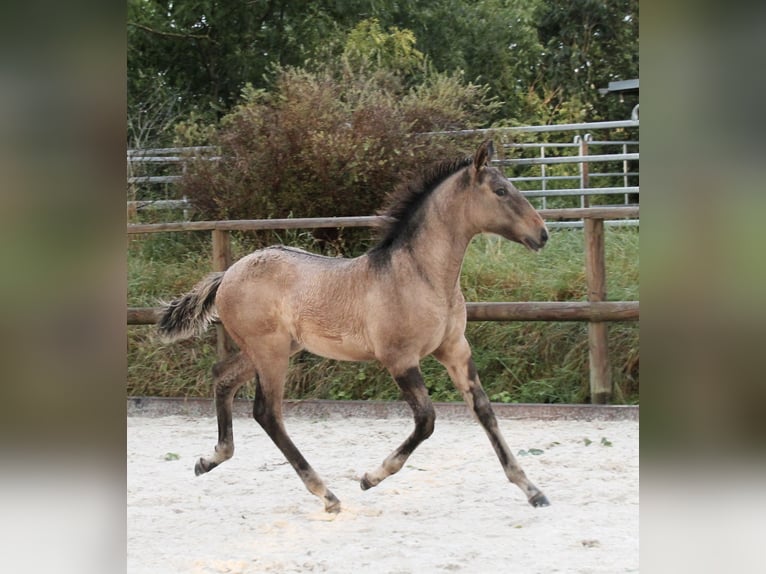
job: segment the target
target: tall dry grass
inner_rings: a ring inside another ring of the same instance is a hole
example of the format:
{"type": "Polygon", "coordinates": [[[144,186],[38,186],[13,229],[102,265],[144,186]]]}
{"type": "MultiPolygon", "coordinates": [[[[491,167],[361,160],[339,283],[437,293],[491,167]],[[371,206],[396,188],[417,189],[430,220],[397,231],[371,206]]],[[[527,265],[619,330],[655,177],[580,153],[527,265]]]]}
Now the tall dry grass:
{"type": "MultiPolygon", "coordinates": [[[[571,322],[471,322],[466,330],[482,382],[493,402],[582,403],[589,401],[587,324],[571,322]]],[[[537,255],[492,235],[474,238],[466,254],[461,281],[467,301],[578,301],[586,298],[582,229],[554,230],[548,246],[537,255]]],[[[128,327],[128,394],[155,396],[211,396],[210,369],[216,360],[212,332],[202,338],[168,345],[160,342],[151,326],[128,327]]],[[[185,292],[211,269],[209,234],[185,233],[181,234],[158,234],[130,240],[128,262],[128,305],[151,306],[185,292]]],[[[286,387],[287,398],[358,399],[388,400],[399,398],[398,388],[378,364],[337,362],[302,353],[294,357],[286,387]]],[[[637,300],[639,280],[639,229],[606,228],[607,287],[609,300],[637,300]]],[[[637,403],[639,398],[639,323],[612,323],[608,333],[616,403],[637,403]]],[[[461,401],[440,364],[428,357],[421,366],[433,400],[461,401]]],[[[316,249],[315,240],[307,233],[285,232],[274,238],[282,242],[316,249]]],[[[234,237],[234,253],[236,258],[250,251],[253,241],[244,233],[234,237]]],[[[249,385],[241,391],[246,397],[253,392],[249,385]]]]}

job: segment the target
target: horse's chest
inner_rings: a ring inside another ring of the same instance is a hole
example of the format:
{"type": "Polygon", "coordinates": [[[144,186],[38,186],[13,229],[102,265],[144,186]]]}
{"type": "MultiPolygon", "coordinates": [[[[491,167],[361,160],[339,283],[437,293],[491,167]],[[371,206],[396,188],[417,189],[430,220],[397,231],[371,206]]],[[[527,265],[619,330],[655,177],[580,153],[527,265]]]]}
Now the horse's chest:
{"type": "Polygon", "coordinates": [[[416,354],[422,357],[428,355],[440,345],[444,339],[449,327],[449,317],[442,313],[425,313],[421,310],[416,313],[391,314],[382,321],[378,323],[376,332],[372,333],[378,347],[396,348],[406,350],[408,354],[416,354]]]}

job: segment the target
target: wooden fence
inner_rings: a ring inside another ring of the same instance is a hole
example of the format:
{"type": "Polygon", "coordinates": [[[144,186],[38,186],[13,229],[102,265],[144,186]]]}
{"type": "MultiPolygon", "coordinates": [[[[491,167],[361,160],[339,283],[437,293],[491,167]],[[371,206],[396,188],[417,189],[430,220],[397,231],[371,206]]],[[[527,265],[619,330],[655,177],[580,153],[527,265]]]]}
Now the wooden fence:
{"type": "MultiPolygon", "coordinates": [[[[550,198],[580,197],[579,207],[586,207],[592,195],[606,196],[600,200],[613,204],[619,196],[623,196],[622,205],[634,204],[640,191],[638,184],[638,140],[625,140],[613,130],[639,129],[638,120],[615,121],[450,131],[422,133],[423,137],[463,137],[482,134],[495,140],[499,153],[493,164],[503,169],[511,182],[517,185],[527,198],[539,198],[540,203],[532,202],[545,210],[550,198]],[[520,142],[519,134],[556,134],[551,141],[520,142]],[[567,164],[577,165],[578,174],[571,171],[563,174],[554,167],[567,164]],[[531,172],[520,175],[516,170],[525,167],[532,168],[531,172]],[[565,141],[566,134],[572,134],[572,141],[565,141]],[[594,138],[593,133],[601,135],[594,138]]],[[[166,193],[165,199],[158,199],[157,193],[145,194],[146,186],[175,184],[180,182],[188,164],[193,161],[219,161],[223,156],[223,149],[213,146],[131,149],[127,154],[129,199],[127,203],[129,218],[134,217],[138,210],[167,209],[183,209],[187,220],[193,208],[192,203],[174,193],[166,193]]],[[[574,221],[551,222],[551,227],[578,227],[584,224],[578,219],[574,221]]],[[[608,222],[613,225],[638,225],[638,220],[624,218],[608,222]]]]}
{"type": "MultiPolygon", "coordinates": [[[[639,301],[606,302],[606,280],[604,230],[604,220],[638,218],[639,206],[621,207],[598,207],[538,210],[545,221],[584,220],[585,248],[585,264],[588,300],[584,302],[467,302],[467,316],[469,321],[588,321],[588,329],[591,403],[606,405],[612,398],[612,385],[608,352],[608,321],[637,321],[639,317],[639,301]]],[[[127,225],[127,232],[132,235],[161,232],[208,231],[212,233],[212,252],[213,271],[225,271],[232,263],[230,232],[235,231],[367,227],[375,225],[379,216],[355,217],[181,222],[127,225]]],[[[156,324],[160,308],[146,308],[127,308],[127,321],[129,325],[156,324]]],[[[217,353],[224,358],[232,349],[222,325],[218,324],[217,328],[217,353]]]]}

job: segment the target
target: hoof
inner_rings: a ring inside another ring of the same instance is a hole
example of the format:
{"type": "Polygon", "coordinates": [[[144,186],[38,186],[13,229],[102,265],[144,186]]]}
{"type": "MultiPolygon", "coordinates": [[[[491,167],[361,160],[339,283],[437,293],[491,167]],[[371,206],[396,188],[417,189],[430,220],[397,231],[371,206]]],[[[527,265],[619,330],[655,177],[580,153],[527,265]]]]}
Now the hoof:
{"type": "Polygon", "coordinates": [[[369,479],[367,474],[366,474],[361,478],[360,482],[360,486],[363,491],[365,491],[371,488],[376,485],[376,483],[372,483],[369,479]]]}
{"type": "Polygon", "coordinates": [[[333,500],[325,499],[325,510],[327,513],[336,514],[340,512],[341,508],[341,504],[339,500],[333,496],[333,500]]]}
{"type": "Polygon", "coordinates": [[[204,458],[200,458],[195,465],[194,470],[196,476],[200,476],[200,475],[208,472],[217,466],[217,463],[208,463],[204,458]]]}
{"type": "Polygon", "coordinates": [[[540,492],[529,499],[529,503],[534,507],[543,507],[550,506],[550,503],[545,495],[541,492],[540,492]]]}

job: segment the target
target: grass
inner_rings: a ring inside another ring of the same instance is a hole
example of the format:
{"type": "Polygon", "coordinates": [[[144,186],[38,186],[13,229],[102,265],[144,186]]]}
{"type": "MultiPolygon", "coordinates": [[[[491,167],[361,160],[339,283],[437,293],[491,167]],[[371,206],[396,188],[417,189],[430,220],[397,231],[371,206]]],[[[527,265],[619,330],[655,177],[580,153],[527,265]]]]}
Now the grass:
{"type": "MultiPolygon", "coordinates": [[[[479,374],[490,399],[497,402],[584,403],[589,401],[587,323],[574,322],[470,322],[467,331],[479,374]]],[[[495,236],[478,236],[469,247],[460,279],[467,301],[577,301],[586,299],[582,229],[553,230],[549,245],[537,255],[495,236]]],[[[128,394],[135,396],[212,396],[209,371],[216,359],[213,329],[202,338],[167,345],[160,342],[149,325],[128,327],[128,394]]],[[[210,236],[206,233],[170,233],[131,238],[128,248],[128,306],[150,306],[184,293],[211,269],[210,236]]],[[[293,358],[285,393],[288,398],[352,399],[398,400],[398,388],[378,364],[337,362],[302,353],[293,358]]],[[[638,230],[634,228],[606,228],[607,289],[609,300],[638,300],[639,271],[638,230]]],[[[639,323],[610,323],[609,333],[612,376],[615,386],[615,402],[633,404],[639,401],[639,323]]],[[[432,399],[439,401],[461,401],[442,366],[429,357],[420,364],[432,399]]],[[[284,232],[275,240],[312,249],[318,248],[307,233],[284,232]]],[[[233,236],[233,253],[236,258],[250,251],[252,242],[247,234],[233,236]]],[[[241,390],[242,396],[252,396],[252,385],[241,390]]]]}

